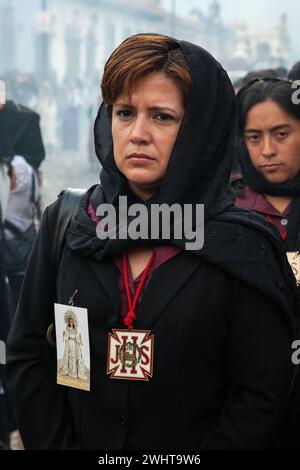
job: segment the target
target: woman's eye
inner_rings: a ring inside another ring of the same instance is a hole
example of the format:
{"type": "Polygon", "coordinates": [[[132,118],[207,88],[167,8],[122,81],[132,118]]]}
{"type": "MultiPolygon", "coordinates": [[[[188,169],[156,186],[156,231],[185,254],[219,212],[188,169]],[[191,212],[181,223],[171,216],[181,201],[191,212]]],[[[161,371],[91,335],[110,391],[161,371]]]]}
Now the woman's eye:
{"type": "Polygon", "coordinates": [[[286,132],[280,132],[276,134],[276,137],[281,140],[285,139],[288,135],[288,133],[286,132]]]}
{"type": "Polygon", "coordinates": [[[167,114],[163,113],[159,113],[154,116],[154,117],[160,121],[162,122],[166,122],[174,120],[175,119],[171,116],[167,114]]]}
{"type": "Polygon", "coordinates": [[[246,136],[246,141],[248,141],[252,143],[257,143],[259,140],[259,135],[248,135],[250,136],[246,136]]]}
{"type": "Polygon", "coordinates": [[[120,110],[116,112],[116,115],[121,118],[123,119],[127,119],[132,116],[132,112],[129,110],[120,110]]]}

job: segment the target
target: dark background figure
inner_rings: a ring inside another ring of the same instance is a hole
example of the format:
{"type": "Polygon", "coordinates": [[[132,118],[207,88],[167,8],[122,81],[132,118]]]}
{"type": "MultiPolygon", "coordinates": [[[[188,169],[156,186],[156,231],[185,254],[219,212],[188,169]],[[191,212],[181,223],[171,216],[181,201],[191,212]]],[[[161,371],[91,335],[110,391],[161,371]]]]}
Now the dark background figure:
{"type": "MultiPolygon", "coordinates": [[[[240,91],[238,97],[238,117],[239,127],[236,147],[241,168],[241,179],[234,182],[232,186],[236,193],[236,206],[256,213],[270,223],[270,227],[278,229],[285,251],[291,255],[296,255],[300,250],[300,141],[299,137],[300,121],[300,109],[298,105],[294,104],[291,95],[293,91],[290,80],[275,78],[262,78],[246,85],[240,91]]],[[[282,427],[277,438],[278,445],[287,449],[299,450],[300,436],[300,377],[299,372],[290,391],[290,401],[282,427]]],[[[300,288],[297,272],[293,267],[297,281],[298,288],[295,284],[295,292],[298,299],[297,318],[299,332],[300,288]]]]}
{"type": "MultiPolygon", "coordinates": [[[[9,207],[10,192],[15,190],[17,183],[16,173],[12,164],[13,159],[15,154],[20,154],[24,156],[33,173],[38,169],[45,156],[45,152],[40,129],[39,120],[39,115],[30,109],[21,105],[17,105],[12,101],[7,101],[0,106],[0,163],[2,171],[1,174],[1,195],[0,204],[2,215],[0,221],[0,231],[1,235],[0,240],[0,340],[5,342],[9,331],[10,321],[15,309],[19,295],[12,295],[12,289],[7,282],[6,261],[6,257],[7,247],[4,235],[4,223],[9,207]]],[[[4,372],[4,365],[0,365],[0,439],[3,443],[4,448],[8,446],[11,435],[16,428],[13,411],[10,405],[6,390],[4,372]]]]}
{"type": "Polygon", "coordinates": [[[300,60],[293,65],[288,74],[288,78],[291,80],[300,80],[300,60]]]}
{"type": "Polygon", "coordinates": [[[63,115],[64,116],[63,123],[63,150],[79,150],[80,144],[80,119],[81,107],[79,89],[75,86],[71,86],[71,90],[69,92],[67,96],[66,106],[63,115]]]}
{"type": "Polygon", "coordinates": [[[36,231],[38,192],[38,183],[36,174],[32,166],[21,156],[15,155],[11,163],[16,175],[16,187],[10,191],[4,227],[5,227],[4,234],[6,274],[9,280],[13,313],[15,312],[24,275],[36,235],[36,231]]]}
{"type": "MultiPolygon", "coordinates": [[[[4,378],[4,365],[0,363],[0,449],[6,448],[9,443],[9,433],[15,429],[13,422],[11,410],[8,403],[4,378]]],[[[3,263],[3,255],[2,251],[3,245],[3,240],[1,236],[0,241],[0,341],[6,343],[6,339],[9,331],[10,323],[9,313],[8,294],[3,263]]]]}
{"type": "Polygon", "coordinates": [[[14,313],[17,303],[22,279],[24,275],[27,262],[35,236],[34,221],[36,214],[38,219],[41,212],[41,201],[36,199],[38,183],[38,170],[45,157],[45,151],[41,131],[39,114],[27,107],[8,100],[0,110],[0,123],[1,133],[4,138],[4,152],[9,155],[18,172],[16,187],[10,194],[8,210],[6,218],[5,243],[6,247],[5,252],[6,272],[10,280],[12,309],[14,313]],[[37,211],[33,210],[36,205],[37,211]]]}
{"type": "Polygon", "coordinates": [[[8,101],[0,110],[0,126],[2,129],[2,133],[9,138],[13,155],[22,155],[34,169],[38,169],[45,157],[45,151],[39,124],[40,120],[39,114],[24,106],[17,104],[12,101],[8,101]]]}
{"type": "Polygon", "coordinates": [[[288,72],[287,68],[282,66],[281,67],[277,67],[275,70],[275,73],[276,71],[278,77],[281,78],[287,78],[288,72]]]}
{"type": "MultiPolygon", "coordinates": [[[[285,67],[279,67],[275,69],[265,69],[253,70],[249,72],[244,76],[235,81],[233,85],[237,95],[240,89],[248,83],[257,78],[265,79],[265,77],[272,78],[283,78],[287,77],[288,71],[285,67]]],[[[235,194],[239,194],[243,187],[241,180],[241,173],[239,159],[239,153],[238,144],[236,141],[234,154],[231,174],[230,181],[234,190],[235,194]]]]}
{"type": "MultiPolygon", "coordinates": [[[[10,315],[8,297],[8,291],[5,273],[3,254],[3,227],[4,211],[10,187],[10,183],[13,176],[9,162],[10,159],[8,141],[3,137],[0,141],[0,165],[4,175],[11,178],[1,179],[0,220],[0,341],[6,344],[6,341],[10,326],[10,315]]],[[[4,449],[8,448],[9,442],[9,433],[13,431],[16,427],[14,422],[12,410],[9,404],[6,390],[4,372],[4,364],[0,363],[0,449],[4,449]]]]}

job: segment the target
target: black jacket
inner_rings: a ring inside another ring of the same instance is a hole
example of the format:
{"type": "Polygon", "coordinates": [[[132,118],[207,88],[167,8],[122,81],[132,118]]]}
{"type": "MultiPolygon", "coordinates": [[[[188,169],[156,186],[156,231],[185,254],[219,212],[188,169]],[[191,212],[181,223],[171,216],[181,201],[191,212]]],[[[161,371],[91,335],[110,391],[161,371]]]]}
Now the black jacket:
{"type": "Polygon", "coordinates": [[[162,265],[154,272],[138,307],[135,328],[151,330],[155,338],[154,363],[154,377],[148,382],[113,380],[106,375],[107,344],[108,332],[113,328],[123,328],[119,314],[120,299],[117,281],[117,269],[111,257],[105,257],[100,261],[83,256],[65,247],[56,281],[55,263],[50,258],[55,222],[59,205],[59,200],[46,210],[24,284],[19,306],[9,338],[7,376],[25,448],[32,449],[257,449],[269,447],[275,436],[291,390],[294,369],[291,360],[292,333],[281,308],[257,290],[192,253],[182,252],[162,265]],[[74,305],[88,309],[91,356],[91,393],[56,385],[56,354],[46,340],[47,327],[54,321],[53,302],[67,303],[76,288],[80,289],[74,305]]]}

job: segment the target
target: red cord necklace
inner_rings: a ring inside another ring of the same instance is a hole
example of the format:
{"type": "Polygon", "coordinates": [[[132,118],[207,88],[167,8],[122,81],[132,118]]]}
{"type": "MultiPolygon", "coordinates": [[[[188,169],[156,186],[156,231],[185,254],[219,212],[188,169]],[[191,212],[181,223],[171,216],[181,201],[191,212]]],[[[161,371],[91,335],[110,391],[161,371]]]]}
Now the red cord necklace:
{"type": "Polygon", "coordinates": [[[128,302],[128,312],[123,321],[127,329],[114,329],[108,336],[108,347],[107,374],[114,379],[138,380],[147,381],[153,377],[154,349],[154,337],[149,330],[133,330],[133,323],[136,318],[135,310],[149,271],[154,259],[153,253],[143,273],[133,299],[129,288],[128,273],[128,262],[126,254],[123,254],[123,277],[126,294],[128,302]]]}
{"type": "Polygon", "coordinates": [[[133,301],[132,299],[129,287],[128,274],[128,263],[126,254],[123,254],[123,277],[125,289],[127,297],[128,305],[128,312],[123,321],[126,327],[131,331],[133,327],[133,322],[136,318],[135,309],[142,290],[146,280],[147,275],[152,264],[154,259],[153,253],[148,262],[138,286],[134,296],[133,301]]]}

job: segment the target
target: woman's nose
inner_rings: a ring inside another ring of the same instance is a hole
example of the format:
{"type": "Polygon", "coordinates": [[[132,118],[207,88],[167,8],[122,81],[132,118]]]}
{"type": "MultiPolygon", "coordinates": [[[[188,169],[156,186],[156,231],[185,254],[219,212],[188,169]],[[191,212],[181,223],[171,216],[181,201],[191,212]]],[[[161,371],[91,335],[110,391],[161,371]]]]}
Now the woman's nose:
{"type": "Polygon", "coordinates": [[[151,139],[150,128],[149,129],[150,124],[149,123],[145,117],[136,117],[132,125],[130,139],[132,143],[138,144],[145,143],[149,143],[151,139]]]}
{"type": "Polygon", "coordinates": [[[262,153],[263,157],[268,158],[272,157],[276,155],[276,150],[272,141],[272,140],[271,136],[268,136],[264,138],[263,144],[263,148],[262,153]]]}

